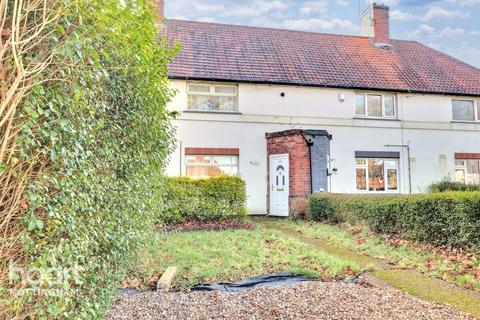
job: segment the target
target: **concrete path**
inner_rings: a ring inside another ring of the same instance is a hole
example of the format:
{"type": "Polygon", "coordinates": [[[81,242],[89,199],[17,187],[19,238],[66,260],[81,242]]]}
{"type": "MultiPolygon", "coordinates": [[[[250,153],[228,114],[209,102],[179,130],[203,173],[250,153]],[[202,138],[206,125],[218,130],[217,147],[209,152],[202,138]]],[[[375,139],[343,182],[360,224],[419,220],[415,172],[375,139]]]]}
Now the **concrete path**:
{"type": "Polygon", "coordinates": [[[382,283],[387,286],[391,286],[404,291],[412,295],[420,298],[438,303],[445,304],[457,309],[472,314],[480,319],[480,294],[476,292],[457,287],[442,280],[428,276],[414,270],[402,269],[398,269],[383,260],[359,253],[333,244],[326,239],[311,237],[291,228],[277,220],[269,219],[262,219],[255,222],[260,223],[266,227],[285,233],[330,254],[357,262],[358,265],[368,271],[365,276],[368,278],[378,279],[377,283],[382,283]]]}

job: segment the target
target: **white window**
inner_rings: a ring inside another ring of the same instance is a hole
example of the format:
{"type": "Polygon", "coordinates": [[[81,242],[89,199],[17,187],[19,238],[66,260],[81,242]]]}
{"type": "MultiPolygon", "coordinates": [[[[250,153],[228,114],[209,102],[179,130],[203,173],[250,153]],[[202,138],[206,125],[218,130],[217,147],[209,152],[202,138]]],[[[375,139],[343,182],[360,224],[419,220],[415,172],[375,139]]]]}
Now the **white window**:
{"type": "Polygon", "coordinates": [[[468,159],[463,160],[455,160],[455,177],[456,181],[463,183],[470,184],[480,185],[480,160],[474,159],[468,159]]]}
{"type": "Polygon", "coordinates": [[[392,94],[384,94],[362,93],[356,93],[355,102],[355,115],[359,117],[378,118],[396,118],[397,114],[396,96],[392,94]]]}
{"type": "Polygon", "coordinates": [[[203,111],[213,111],[234,112],[238,111],[238,87],[234,85],[214,84],[202,83],[187,83],[188,105],[188,110],[203,111]]]}
{"type": "Polygon", "coordinates": [[[478,105],[479,104],[472,100],[452,100],[452,117],[454,121],[470,121],[468,122],[480,121],[480,109],[478,105]]]}
{"type": "Polygon", "coordinates": [[[192,177],[207,177],[229,175],[233,176],[238,174],[238,156],[222,155],[186,155],[186,172],[187,176],[192,177]]]}
{"type": "Polygon", "coordinates": [[[371,192],[375,193],[384,192],[390,192],[392,193],[399,192],[398,167],[398,159],[388,159],[356,158],[356,188],[358,192],[371,192]]]}

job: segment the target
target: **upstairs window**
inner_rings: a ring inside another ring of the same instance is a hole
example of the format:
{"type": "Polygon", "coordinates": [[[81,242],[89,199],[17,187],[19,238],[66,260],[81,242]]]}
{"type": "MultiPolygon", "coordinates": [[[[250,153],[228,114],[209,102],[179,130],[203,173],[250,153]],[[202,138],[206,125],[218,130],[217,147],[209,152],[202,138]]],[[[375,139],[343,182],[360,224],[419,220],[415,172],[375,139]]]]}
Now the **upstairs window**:
{"type": "Polygon", "coordinates": [[[454,121],[464,121],[471,122],[480,121],[480,109],[476,103],[472,100],[452,100],[452,113],[453,117],[452,117],[454,121]]]}
{"type": "Polygon", "coordinates": [[[397,112],[396,99],[396,95],[382,94],[356,93],[355,102],[355,114],[357,117],[374,118],[396,118],[397,112]]]}
{"type": "Polygon", "coordinates": [[[238,87],[234,85],[213,84],[201,83],[190,83],[187,85],[188,103],[188,110],[197,111],[207,111],[234,112],[238,112],[238,87]]]}

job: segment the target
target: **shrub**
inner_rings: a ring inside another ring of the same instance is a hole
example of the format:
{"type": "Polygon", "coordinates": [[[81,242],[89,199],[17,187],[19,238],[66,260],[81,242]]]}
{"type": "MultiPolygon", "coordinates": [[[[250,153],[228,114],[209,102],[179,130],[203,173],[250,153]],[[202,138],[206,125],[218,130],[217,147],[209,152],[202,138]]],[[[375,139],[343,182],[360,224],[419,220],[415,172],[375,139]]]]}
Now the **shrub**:
{"type": "Polygon", "coordinates": [[[458,191],[480,191],[480,185],[474,185],[453,181],[447,178],[447,179],[432,183],[429,187],[429,191],[433,193],[434,192],[458,191]]]}
{"type": "Polygon", "coordinates": [[[241,179],[237,177],[226,177],[214,177],[206,179],[193,179],[184,177],[168,178],[166,180],[163,198],[165,202],[164,207],[160,212],[158,218],[158,223],[180,223],[188,221],[206,221],[244,217],[246,213],[246,209],[245,205],[246,199],[245,182],[241,179]]]}
{"type": "Polygon", "coordinates": [[[347,222],[353,224],[367,224],[373,231],[384,234],[394,234],[412,240],[444,246],[463,248],[480,248],[480,192],[446,192],[440,193],[417,195],[406,195],[382,196],[318,194],[312,195],[309,200],[310,217],[318,221],[332,220],[347,222]]]}
{"type": "MultiPolygon", "coordinates": [[[[18,295],[10,295],[9,290],[24,282],[20,272],[11,278],[13,283],[0,283],[0,308],[8,308],[6,315],[0,314],[1,319],[23,318],[42,319],[101,319],[108,304],[126,270],[136,263],[138,248],[147,240],[154,221],[154,211],[158,201],[153,194],[159,183],[166,159],[172,147],[172,133],[169,114],[164,106],[171,96],[167,83],[167,66],[174,54],[164,40],[159,38],[151,0],[73,0],[42,1],[8,1],[4,14],[11,15],[10,3],[40,6],[34,11],[40,14],[49,7],[57,18],[38,39],[40,47],[30,56],[23,56],[19,61],[31,61],[35,68],[42,64],[38,60],[38,51],[54,55],[46,63],[45,72],[27,82],[33,88],[27,92],[14,118],[18,123],[9,131],[19,133],[12,148],[12,161],[7,169],[15,184],[27,181],[25,187],[14,195],[20,199],[21,212],[12,207],[0,206],[1,213],[15,211],[15,224],[9,222],[0,224],[10,230],[20,230],[21,248],[9,257],[14,260],[16,270],[41,272],[66,271],[70,275],[57,282],[43,277],[38,289],[59,290],[60,293],[25,291],[18,295]],[[44,37],[55,43],[55,50],[49,45],[42,45],[44,37]],[[23,163],[27,174],[19,175],[20,168],[14,163],[23,163]],[[72,277],[73,269],[79,273],[72,277]]],[[[19,16],[32,17],[32,23],[50,20],[19,10],[19,16]]],[[[18,26],[29,37],[34,35],[28,24],[18,26]]],[[[0,161],[0,178],[5,168],[0,161]]],[[[11,243],[0,241],[3,248],[11,243]]],[[[2,258],[1,265],[8,265],[2,258]]],[[[4,186],[1,178],[0,187],[4,186]]]]}
{"type": "Polygon", "coordinates": [[[327,221],[331,222],[335,221],[335,210],[332,199],[328,197],[324,196],[317,195],[315,196],[310,196],[307,211],[307,218],[314,221],[327,221]]]}

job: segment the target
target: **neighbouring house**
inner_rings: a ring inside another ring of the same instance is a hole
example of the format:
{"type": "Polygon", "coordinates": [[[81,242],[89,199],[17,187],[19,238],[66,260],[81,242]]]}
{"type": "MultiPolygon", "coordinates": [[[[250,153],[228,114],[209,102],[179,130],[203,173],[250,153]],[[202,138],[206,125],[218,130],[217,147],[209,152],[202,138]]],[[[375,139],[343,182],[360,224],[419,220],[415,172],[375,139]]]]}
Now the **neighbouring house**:
{"type": "MultiPolygon", "coordinates": [[[[169,19],[163,29],[169,41],[180,41],[182,49],[170,66],[169,75],[171,87],[178,92],[168,108],[182,113],[176,122],[178,145],[167,169],[167,174],[197,177],[224,175],[239,175],[247,182],[248,210],[253,214],[268,214],[280,216],[302,213],[305,209],[305,199],[310,193],[322,191],[340,193],[378,194],[415,193],[425,192],[429,184],[446,177],[468,183],[480,183],[480,70],[417,42],[391,39],[389,33],[389,7],[373,3],[361,18],[362,36],[337,35],[169,19]]],[[[163,17],[163,1],[159,1],[159,15],[163,17]]]]}

